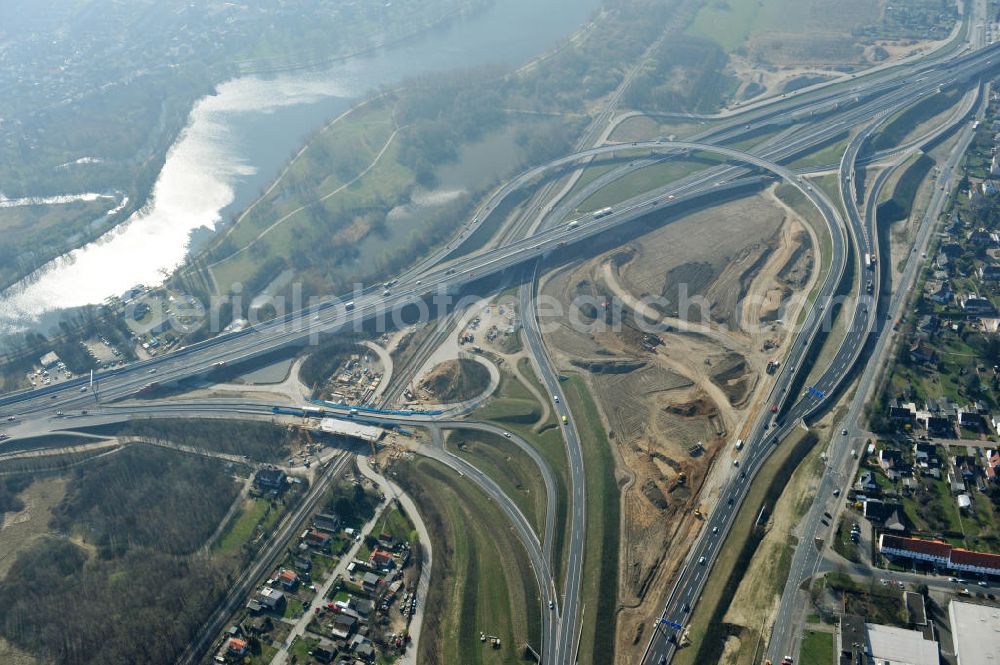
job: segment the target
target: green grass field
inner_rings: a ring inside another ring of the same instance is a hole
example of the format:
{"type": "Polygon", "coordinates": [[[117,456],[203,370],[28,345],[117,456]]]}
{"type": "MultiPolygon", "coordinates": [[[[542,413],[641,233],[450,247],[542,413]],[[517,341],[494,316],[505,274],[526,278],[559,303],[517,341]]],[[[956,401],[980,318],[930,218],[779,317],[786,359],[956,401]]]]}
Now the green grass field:
{"type": "Polygon", "coordinates": [[[544,484],[538,468],[529,456],[506,439],[489,432],[470,430],[454,430],[448,438],[448,448],[468,461],[488,475],[518,507],[529,521],[540,540],[543,536],[546,505],[546,498],[544,484]]]}
{"type": "Polygon", "coordinates": [[[810,631],[805,632],[801,646],[799,662],[803,665],[832,665],[834,654],[834,635],[830,632],[810,631]]]}
{"type": "Polygon", "coordinates": [[[399,540],[404,540],[410,542],[417,542],[417,536],[414,527],[406,515],[398,508],[395,507],[385,511],[373,530],[373,535],[377,535],[385,533],[399,540]]]}
{"type": "MultiPolygon", "coordinates": [[[[563,584],[562,572],[565,561],[564,555],[566,523],[568,504],[568,470],[565,448],[560,429],[552,416],[535,431],[535,427],[542,413],[541,407],[531,393],[510,374],[504,372],[496,396],[474,413],[477,418],[494,422],[516,434],[535,447],[551,469],[554,477],[557,502],[555,510],[554,538],[551,564],[558,589],[563,584]]],[[[538,382],[532,371],[528,381],[538,382]]]]}
{"type": "Polygon", "coordinates": [[[258,526],[261,526],[268,514],[269,502],[263,499],[248,499],[239,513],[213,548],[220,553],[225,554],[237,552],[241,547],[252,539],[258,526]]]}
{"type": "Polygon", "coordinates": [[[829,142],[821,146],[814,151],[800,156],[788,165],[792,169],[819,167],[819,166],[838,165],[849,141],[849,137],[845,134],[841,134],[829,142]]]}
{"type": "Polygon", "coordinates": [[[753,35],[772,30],[794,32],[802,30],[811,18],[813,1],[805,0],[715,0],[704,4],[687,30],[688,34],[702,37],[714,41],[727,51],[733,51],[746,43],[753,35]]]}
{"type": "Polygon", "coordinates": [[[584,557],[582,600],[583,613],[579,655],[579,661],[583,663],[613,662],[617,599],[619,550],[620,494],[614,476],[615,460],[596,405],[585,384],[579,376],[572,376],[565,383],[565,395],[578,429],[583,452],[587,502],[586,511],[586,541],[584,557]]]}
{"type": "Polygon", "coordinates": [[[593,194],[580,204],[579,211],[589,212],[620,203],[630,198],[650,191],[689,175],[704,170],[710,165],[719,163],[717,159],[707,157],[705,161],[698,161],[677,159],[654,164],[637,170],[611,183],[593,194]]]}
{"type": "Polygon", "coordinates": [[[427,459],[419,459],[394,467],[398,480],[418,505],[433,540],[433,584],[426,604],[424,629],[419,648],[418,661],[488,665],[520,663],[525,643],[540,648],[541,602],[527,556],[499,509],[467,480],[457,476],[438,463],[427,459]],[[500,637],[503,647],[495,650],[480,641],[480,633],[500,637]]]}

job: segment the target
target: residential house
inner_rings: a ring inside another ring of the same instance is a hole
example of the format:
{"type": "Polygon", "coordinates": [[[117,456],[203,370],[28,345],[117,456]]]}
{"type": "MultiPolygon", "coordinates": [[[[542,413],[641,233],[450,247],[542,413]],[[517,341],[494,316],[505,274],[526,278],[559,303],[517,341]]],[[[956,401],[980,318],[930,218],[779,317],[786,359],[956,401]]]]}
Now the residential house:
{"type": "Polygon", "coordinates": [[[997,312],[991,301],[976,294],[966,294],[958,298],[959,305],[966,314],[972,316],[986,316],[995,315],[997,312]]]}
{"type": "Polygon", "coordinates": [[[956,474],[960,475],[964,481],[969,481],[974,479],[979,473],[974,455],[954,455],[951,460],[953,468],[956,474]]]}
{"type": "Polygon", "coordinates": [[[865,470],[860,473],[856,486],[858,490],[865,492],[872,492],[878,489],[878,485],[875,480],[873,471],[865,470]]]}
{"type": "Polygon", "coordinates": [[[965,253],[965,250],[959,243],[952,242],[941,245],[940,252],[950,259],[960,258],[965,253]]]}
{"type": "Polygon", "coordinates": [[[1000,453],[994,449],[984,450],[984,471],[988,480],[995,482],[1000,478],[1000,453]]]}
{"type": "Polygon", "coordinates": [[[917,330],[922,333],[929,335],[934,335],[940,328],[940,318],[935,315],[923,315],[918,321],[917,326],[917,330]]]}
{"type": "Polygon", "coordinates": [[[863,503],[863,514],[874,526],[881,527],[887,530],[897,532],[905,532],[907,528],[905,521],[905,517],[902,506],[898,503],[886,502],[876,499],[866,499],[863,503]]]}
{"type": "Polygon", "coordinates": [[[937,451],[935,444],[916,442],[913,447],[914,458],[918,465],[926,467],[931,458],[936,457],[937,451]]]}
{"type": "Polygon", "coordinates": [[[908,538],[882,533],[879,537],[878,543],[880,553],[888,557],[900,557],[928,563],[941,568],[949,568],[952,546],[947,542],[908,538]]]}
{"type": "Polygon", "coordinates": [[[297,557],[294,563],[296,570],[301,573],[307,573],[311,572],[313,564],[309,558],[301,557],[297,557]]]}
{"type": "Polygon", "coordinates": [[[346,639],[355,629],[357,625],[357,619],[352,615],[344,613],[337,613],[332,620],[331,634],[342,639],[346,639]]]}
{"type": "Polygon", "coordinates": [[[296,572],[287,569],[280,572],[277,578],[283,588],[288,591],[293,591],[299,586],[299,578],[296,572]]]}
{"type": "Polygon", "coordinates": [[[968,238],[969,243],[978,246],[984,246],[992,244],[992,238],[990,233],[984,229],[980,228],[971,232],[968,238]]]}
{"type": "Polygon", "coordinates": [[[972,551],[959,548],[954,548],[951,553],[950,560],[951,568],[957,571],[977,574],[996,575],[1000,574],[1000,555],[972,551]]]}
{"type": "Polygon", "coordinates": [[[899,422],[905,422],[914,423],[916,420],[916,413],[912,405],[900,405],[896,404],[889,407],[889,416],[891,420],[899,422]]]}
{"type": "Polygon", "coordinates": [[[960,494],[956,497],[957,504],[960,511],[971,511],[972,507],[972,503],[971,498],[968,494],[964,493],[960,494]]]}
{"type": "Polygon", "coordinates": [[[382,580],[380,576],[371,572],[367,572],[363,577],[362,582],[362,586],[367,592],[371,593],[375,592],[382,580]]]}
{"type": "Polygon", "coordinates": [[[954,425],[951,419],[945,416],[937,415],[931,415],[926,418],[925,427],[931,436],[942,438],[954,438],[955,434],[954,425]]]}
{"type": "Polygon", "coordinates": [[[371,554],[369,558],[369,565],[378,570],[389,570],[395,566],[395,561],[393,557],[390,553],[380,549],[375,549],[371,554]]]}
{"type": "Polygon", "coordinates": [[[248,632],[255,635],[262,635],[272,630],[273,626],[270,618],[266,616],[258,616],[251,621],[248,627],[248,632]]]}
{"type": "Polygon", "coordinates": [[[258,594],[255,599],[262,609],[280,613],[283,612],[286,604],[285,596],[282,592],[270,587],[264,587],[258,594]]]}
{"type": "Polygon", "coordinates": [[[963,221],[959,213],[956,211],[950,216],[945,229],[945,234],[952,236],[958,236],[963,226],[963,221]]]}
{"type": "Polygon", "coordinates": [[[901,452],[893,449],[880,449],[878,455],[878,460],[880,465],[887,477],[894,481],[899,479],[903,476],[912,475],[912,468],[910,464],[905,461],[901,452]]]}
{"type": "Polygon", "coordinates": [[[981,191],[984,196],[992,196],[997,193],[997,189],[995,185],[992,180],[986,179],[981,185],[981,191]]]}
{"type": "Polygon", "coordinates": [[[917,364],[934,364],[937,360],[937,354],[934,349],[921,340],[916,342],[910,347],[909,354],[911,361],[917,364]]]}
{"type": "Polygon", "coordinates": [[[286,474],[279,469],[273,468],[262,468],[256,472],[254,479],[254,485],[259,489],[263,491],[280,493],[285,488],[286,480],[286,474]]]}
{"type": "Polygon", "coordinates": [[[997,334],[1000,330],[1000,318],[989,317],[985,318],[981,318],[979,322],[983,332],[990,334],[997,334]]]}
{"type": "Polygon", "coordinates": [[[315,646],[310,653],[312,658],[321,663],[332,663],[337,656],[337,652],[335,649],[322,646],[315,646]]]}
{"type": "Polygon", "coordinates": [[[314,529],[308,531],[304,538],[305,543],[311,547],[325,551],[329,551],[332,541],[332,537],[328,534],[314,529]]]}
{"type": "Polygon", "coordinates": [[[241,658],[249,652],[249,646],[247,641],[238,637],[234,637],[229,639],[227,646],[227,654],[232,657],[241,658]]]}
{"type": "Polygon", "coordinates": [[[977,271],[980,279],[987,282],[995,282],[1000,281],[1000,265],[990,263],[992,264],[984,264],[979,267],[977,271]]]}
{"type": "Polygon", "coordinates": [[[370,600],[351,596],[349,600],[349,607],[355,611],[361,618],[366,619],[374,612],[375,604],[370,600]]]}
{"type": "Polygon", "coordinates": [[[333,533],[339,530],[342,522],[341,519],[338,515],[329,513],[318,513],[313,519],[314,528],[333,533]]]}
{"type": "Polygon", "coordinates": [[[987,429],[986,419],[977,410],[969,409],[960,409],[958,415],[958,423],[961,428],[978,433],[985,433],[987,429]]]}

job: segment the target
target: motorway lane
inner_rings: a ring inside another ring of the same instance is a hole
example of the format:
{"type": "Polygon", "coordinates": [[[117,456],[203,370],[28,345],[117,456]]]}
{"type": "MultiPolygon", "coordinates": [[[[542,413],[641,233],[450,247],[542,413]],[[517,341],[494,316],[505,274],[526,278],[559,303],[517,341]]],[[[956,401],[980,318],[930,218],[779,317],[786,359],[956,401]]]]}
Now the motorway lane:
{"type": "MultiPolygon", "coordinates": [[[[693,183],[676,188],[677,193],[655,199],[621,206],[607,217],[582,223],[576,228],[561,226],[473,257],[475,269],[458,270],[453,267],[438,268],[425,277],[419,290],[414,288],[385,297],[374,290],[354,299],[351,310],[343,299],[325,305],[310,317],[301,316],[287,326],[272,323],[262,324],[259,328],[216,338],[213,344],[184,350],[155,359],[98,374],[98,392],[104,402],[133,395],[150,382],[164,383],[211,372],[219,363],[231,364],[289,345],[346,327],[359,321],[385,314],[386,309],[418,301],[423,293],[453,289],[487,275],[508,269],[572,242],[579,242],[606,230],[698,196],[703,190],[725,186],[720,180],[713,183],[693,183]]],[[[78,391],[88,383],[85,376],[59,385],[12,395],[0,400],[0,407],[7,413],[30,414],[83,408],[94,403],[94,394],[78,391]]],[[[708,150],[769,170],[801,187],[791,172],[771,162],[738,150],[685,142],[677,142],[663,148],[670,150],[708,150]]],[[[618,146],[606,146],[587,152],[593,154],[604,154],[618,150],[618,146]]],[[[660,144],[652,142],[644,145],[652,147],[660,144]]]]}
{"type": "Polygon", "coordinates": [[[546,514],[542,537],[542,544],[545,555],[547,561],[551,561],[552,547],[554,539],[555,515],[557,499],[555,491],[555,481],[552,471],[535,447],[514,433],[492,424],[472,421],[462,421],[463,425],[449,428],[458,431],[462,430],[483,431],[504,437],[513,443],[523,452],[530,457],[537,467],[542,478],[546,493],[546,514]]]}
{"type": "MultiPolygon", "coordinates": [[[[580,595],[585,544],[586,514],[586,488],[582,448],[573,415],[568,406],[555,368],[547,353],[538,324],[537,311],[533,305],[533,291],[538,279],[534,279],[521,287],[519,294],[522,321],[524,325],[524,337],[534,363],[536,372],[548,393],[553,396],[553,406],[558,420],[566,419],[566,424],[560,423],[567,453],[568,468],[570,475],[570,495],[569,536],[567,546],[566,579],[563,587],[564,595],[556,641],[556,648],[548,663],[572,663],[576,661],[576,651],[580,610],[580,595]]],[[[560,551],[555,556],[563,556],[560,551]]]]}
{"type": "MultiPolygon", "coordinates": [[[[208,371],[220,360],[230,362],[257,355],[276,346],[296,342],[309,335],[334,328],[339,324],[327,310],[336,309],[337,300],[294,316],[294,321],[300,324],[296,330],[280,330],[276,324],[265,324],[257,330],[221,338],[181,353],[103,374],[101,378],[101,392],[108,398],[122,397],[135,392],[151,379],[141,373],[148,368],[157,370],[161,382],[208,371]],[[316,315],[315,324],[309,322],[309,315],[316,315]]],[[[559,242],[568,242],[589,237],[585,232],[571,233],[554,228],[548,238],[532,238],[538,246],[534,254],[523,247],[501,248],[493,259],[495,269],[501,270],[559,246],[559,242]]],[[[971,63],[966,70],[948,64],[935,76],[925,75],[926,83],[900,99],[912,99],[914,95],[926,94],[930,87],[959,77],[972,75],[984,67],[982,55],[973,54],[964,60],[971,63]]],[[[793,122],[840,108],[838,103],[818,102],[798,111],[775,116],[775,122],[793,122]]],[[[360,318],[373,315],[382,301],[375,287],[365,291],[357,304],[356,314],[340,318],[360,318]]],[[[44,391],[37,391],[27,400],[24,395],[13,398],[21,403],[19,410],[45,414],[54,411],[53,402],[44,402],[44,391]]],[[[56,404],[64,408],[88,404],[93,400],[89,394],[73,395],[61,401],[57,398],[83,384],[79,380],[68,387],[50,391],[57,395],[56,404]]],[[[473,281],[477,277],[471,270],[448,280],[449,271],[443,267],[432,275],[432,283],[426,286],[473,281]]],[[[824,122],[825,129],[814,132],[800,142],[803,146],[835,132],[842,132],[847,121],[843,119],[838,122],[824,122]]],[[[605,227],[630,221],[641,216],[635,207],[627,207],[606,221],[605,227]]],[[[882,88],[871,88],[863,91],[865,95],[897,89],[902,85],[889,83],[882,88]]],[[[655,200],[649,211],[669,206],[655,200]]],[[[403,302],[398,295],[389,302],[403,302]]],[[[406,297],[412,298],[418,294],[409,292],[406,297]]]]}
{"type": "MultiPolygon", "coordinates": [[[[549,662],[562,662],[573,653],[576,643],[576,630],[567,628],[576,626],[579,613],[579,596],[584,548],[585,511],[585,492],[582,453],[575,426],[564,427],[569,456],[572,492],[566,592],[556,649],[549,662]]],[[[489,270],[490,261],[502,264],[519,251],[544,252],[579,236],[586,237],[604,232],[608,227],[632,221],[660,205],[685,199],[683,194],[673,199],[655,200],[651,207],[645,203],[620,208],[607,217],[581,224],[578,228],[563,226],[538,234],[546,239],[539,243],[538,236],[514,244],[514,249],[506,248],[492,254],[497,257],[477,266],[477,271],[489,270]]],[[[830,277],[820,292],[829,298],[843,268],[845,255],[842,222],[826,196],[798,178],[789,170],[754,156],[732,149],[680,142],[671,145],[675,149],[708,149],[733,158],[738,158],[771,171],[785,179],[816,205],[831,226],[830,232],[834,240],[834,264],[838,269],[830,271],[830,277]]],[[[544,360],[540,373],[552,395],[558,395],[561,391],[554,369],[544,360]]],[[[540,335],[537,330],[537,321],[532,321],[532,325],[527,326],[529,343],[537,357],[545,358],[540,335]]],[[[379,303],[371,298],[354,302],[359,316],[375,309],[379,303]]],[[[821,320],[811,314],[807,320],[807,327],[814,335],[821,320]]],[[[171,365],[160,364],[157,377],[170,376],[171,365]]],[[[597,149],[598,153],[609,152],[618,148],[614,146],[597,149]]],[[[88,396],[69,401],[71,406],[81,399],[89,403],[88,396]]],[[[565,409],[561,415],[566,415],[571,426],[572,414],[565,409]]],[[[436,271],[443,277],[448,276],[448,269],[436,271]]],[[[722,183],[713,183],[713,187],[721,187],[722,183]]],[[[432,285],[435,278],[427,278],[432,285]]],[[[788,373],[782,372],[786,382],[788,373]]]]}
{"type": "Polygon", "coordinates": [[[551,655],[554,645],[553,640],[545,638],[552,635],[552,626],[557,615],[556,611],[549,609],[550,603],[554,608],[558,605],[551,571],[548,560],[542,550],[541,545],[532,527],[519,508],[488,475],[462,458],[449,452],[445,449],[440,427],[431,424],[430,429],[434,445],[422,453],[446,465],[461,476],[469,478],[504,513],[512,525],[512,529],[524,546],[535,575],[541,601],[539,609],[542,626],[543,643],[542,648],[543,662],[558,662],[544,658],[551,655]]]}
{"type": "MultiPolygon", "coordinates": [[[[358,307],[356,316],[346,316],[344,298],[328,301],[244,332],[218,337],[167,356],[102,373],[99,378],[112,398],[136,392],[155,377],[143,376],[142,372],[166,368],[168,380],[210,371],[213,365],[220,360],[230,362],[254,356],[281,346],[300,342],[322,332],[335,329],[348,320],[366,315],[371,316],[378,305],[399,303],[419,295],[411,291],[406,298],[393,297],[384,302],[379,293],[380,287],[374,285],[362,292],[366,308],[358,307]],[[183,359],[183,367],[170,366],[176,359],[183,359]]],[[[992,50],[962,57],[962,68],[950,63],[942,66],[942,71],[917,78],[918,85],[911,85],[902,98],[913,99],[926,95],[937,86],[975,74],[991,65],[992,50]]],[[[37,408],[52,411],[55,405],[71,408],[81,401],[75,397],[69,400],[68,394],[86,383],[84,378],[62,384],[0,399],[0,408],[17,402],[19,410],[26,412],[37,408]],[[24,402],[53,393],[57,398],[55,404],[26,404],[24,402]]],[[[471,270],[450,279],[444,279],[452,272],[458,273],[457,267],[443,267],[432,274],[433,282],[424,284],[420,292],[430,292],[434,286],[458,286],[475,278],[471,270]]],[[[849,127],[859,109],[847,111],[842,121],[824,123],[826,129],[812,133],[813,141],[822,140],[849,127]]],[[[555,164],[565,164],[592,155],[594,151],[587,151],[530,171],[508,184],[513,187],[541,175],[555,164]]],[[[812,107],[801,110],[809,118],[823,109],[812,107]]],[[[483,254],[464,258],[462,263],[482,258],[483,254]]],[[[867,113],[872,110],[869,105],[862,105],[860,112],[867,113]]],[[[808,138],[798,142],[803,146],[811,144],[808,138]]],[[[510,261],[508,257],[500,257],[502,269],[504,261],[510,261]]],[[[668,205],[653,205],[651,211],[668,205]]],[[[523,254],[521,261],[535,257],[523,254]]]]}
{"type": "MultiPolygon", "coordinates": [[[[661,616],[665,620],[683,625],[686,612],[698,596],[706,578],[701,569],[711,567],[721,542],[715,533],[726,533],[751,479],[769,454],[772,446],[784,438],[796,421],[806,419],[825,406],[823,398],[813,393],[808,393],[786,412],[779,399],[772,402],[778,406],[782,424],[762,441],[759,436],[767,430],[759,421],[746,446],[742,472],[729,482],[722,493],[719,509],[710,517],[700,540],[690,555],[661,616]]],[[[864,293],[864,286],[870,277],[877,290],[877,275],[865,269],[860,258],[865,252],[877,256],[875,233],[869,231],[855,206],[856,194],[853,180],[858,154],[870,135],[891,117],[889,110],[882,110],[876,116],[876,122],[850,140],[841,164],[840,184],[844,206],[848,213],[848,224],[858,255],[860,284],[859,293],[864,293]]],[[[814,385],[822,394],[834,391],[862,353],[868,332],[874,324],[877,314],[873,298],[858,298],[848,334],[827,370],[814,385]]],[[[656,663],[670,659],[676,646],[667,639],[677,636],[671,628],[655,632],[644,658],[645,662],[656,663]]],[[[794,352],[785,364],[794,371],[809,346],[796,340],[793,347],[801,350],[797,357],[794,352]]],[[[807,553],[814,548],[806,547],[799,549],[807,553]]],[[[817,298],[817,303],[824,303],[823,298],[817,298]]]]}
{"type": "MultiPolygon", "coordinates": [[[[864,444],[864,431],[858,427],[864,407],[868,402],[882,368],[887,360],[890,342],[895,336],[889,323],[900,317],[923,262],[920,258],[930,242],[931,233],[939,214],[952,190],[953,180],[974,133],[971,127],[966,127],[963,135],[940,171],[927,211],[923,217],[916,241],[898,286],[895,290],[877,336],[873,359],[863,371],[847,416],[838,430],[847,428],[848,436],[835,439],[830,448],[829,460],[815,500],[802,523],[805,529],[802,542],[809,543],[818,535],[828,539],[835,520],[830,520],[831,526],[822,528],[818,518],[825,509],[836,516],[847,498],[833,499],[832,488],[845,489],[853,478],[857,463],[849,450],[859,450],[864,444]]],[[[769,654],[772,659],[797,654],[799,642],[798,625],[792,620],[800,611],[801,600],[797,592],[799,582],[814,575],[822,561],[821,551],[811,547],[797,547],[793,556],[792,571],[782,596],[770,643],[769,654]]],[[[987,95],[983,93],[977,115],[981,118],[985,112],[987,95]]],[[[867,218],[873,219],[874,206],[870,203],[867,218]]],[[[877,198],[877,191],[873,190],[871,201],[877,198]]]]}

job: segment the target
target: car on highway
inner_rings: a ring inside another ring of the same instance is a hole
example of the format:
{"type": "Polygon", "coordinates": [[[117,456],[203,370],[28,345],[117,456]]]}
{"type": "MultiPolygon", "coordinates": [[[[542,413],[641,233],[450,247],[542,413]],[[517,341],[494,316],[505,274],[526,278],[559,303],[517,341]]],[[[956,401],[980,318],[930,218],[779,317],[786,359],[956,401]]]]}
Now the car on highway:
{"type": "Polygon", "coordinates": [[[558,395],[553,395],[553,401],[556,403],[560,403],[560,399],[559,399],[558,395]]]}
{"type": "Polygon", "coordinates": [[[12,415],[13,416],[8,416],[7,419],[8,422],[14,421],[16,418],[16,417],[12,415]]]}
{"type": "Polygon", "coordinates": [[[503,436],[509,439],[512,437],[511,433],[507,431],[506,430],[503,434],[503,436]]]}
{"type": "Polygon", "coordinates": [[[848,436],[848,431],[845,427],[845,429],[842,429],[842,435],[846,436],[847,434],[848,436]]]}
{"type": "Polygon", "coordinates": [[[563,415],[562,418],[562,422],[564,425],[568,423],[568,420],[566,415],[563,415]]]}
{"type": "Polygon", "coordinates": [[[698,561],[699,565],[705,565],[706,563],[706,557],[702,556],[703,557],[700,557],[698,561]]]}
{"type": "Polygon", "coordinates": [[[553,600],[549,600],[548,605],[549,609],[554,609],[555,605],[553,600]]]}
{"type": "Polygon", "coordinates": [[[712,529],[712,533],[715,534],[717,534],[719,530],[718,526],[714,526],[712,529]]]}
{"type": "Polygon", "coordinates": [[[771,411],[772,413],[776,413],[778,410],[778,406],[776,405],[772,405],[771,407],[771,411]]]}

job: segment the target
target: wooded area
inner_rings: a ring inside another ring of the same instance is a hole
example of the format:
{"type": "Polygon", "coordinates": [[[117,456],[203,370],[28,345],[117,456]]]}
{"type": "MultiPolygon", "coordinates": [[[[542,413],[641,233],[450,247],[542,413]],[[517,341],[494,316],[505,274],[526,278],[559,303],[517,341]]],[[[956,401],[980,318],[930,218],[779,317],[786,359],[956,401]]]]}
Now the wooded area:
{"type": "Polygon", "coordinates": [[[211,559],[192,562],[151,549],[137,548],[114,560],[89,559],[85,550],[64,539],[45,538],[20,555],[0,586],[0,631],[7,640],[38,657],[40,662],[62,665],[107,665],[113,663],[142,663],[146,665],[165,665],[173,663],[205,618],[224,587],[226,576],[211,559]]]}
{"type": "Polygon", "coordinates": [[[261,462],[276,462],[288,457],[293,434],[285,428],[268,422],[242,421],[215,419],[158,419],[132,421],[117,432],[121,436],[132,436],[173,443],[227,454],[242,455],[261,462]]]}
{"type": "Polygon", "coordinates": [[[202,546],[217,527],[239,491],[238,485],[220,461],[147,446],[135,446],[75,469],[65,498],[55,509],[50,526],[58,532],[80,535],[87,543],[96,546],[100,557],[106,559],[120,557],[136,546],[171,554],[190,554],[202,546]]]}

